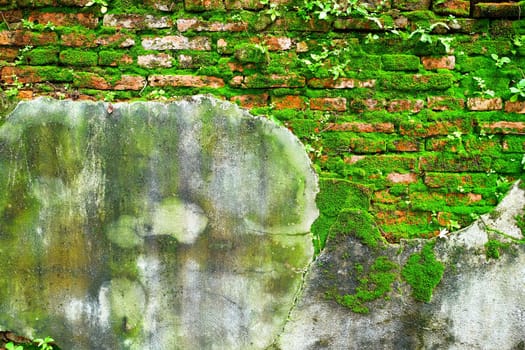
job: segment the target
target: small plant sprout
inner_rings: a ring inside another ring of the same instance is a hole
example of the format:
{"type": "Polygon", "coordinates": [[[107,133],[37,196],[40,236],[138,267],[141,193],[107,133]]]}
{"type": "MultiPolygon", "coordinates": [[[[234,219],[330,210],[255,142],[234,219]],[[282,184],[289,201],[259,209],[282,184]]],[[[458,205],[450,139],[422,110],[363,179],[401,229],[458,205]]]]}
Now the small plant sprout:
{"type": "Polygon", "coordinates": [[[503,56],[505,57],[500,57],[496,54],[491,54],[491,57],[495,62],[496,67],[501,68],[506,64],[510,63],[511,61],[509,57],[503,56]]]}
{"type": "Polygon", "coordinates": [[[19,345],[14,345],[14,343],[10,342],[6,344],[5,345],[5,349],[8,350],[24,350],[23,346],[19,345]]]}
{"type": "Polygon", "coordinates": [[[100,11],[103,15],[104,14],[107,12],[108,8],[108,2],[105,0],[92,0],[90,1],[83,6],[88,7],[90,7],[94,5],[100,5],[100,11]]]}
{"type": "Polygon", "coordinates": [[[525,79],[521,79],[515,86],[510,87],[510,92],[513,93],[513,94],[510,99],[511,102],[515,102],[519,99],[525,99],[525,79]]]}
{"type": "Polygon", "coordinates": [[[485,80],[480,77],[473,77],[473,78],[476,82],[477,86],[480,91],[476,91],[475,94],[480,95],[483,97],[490,96],[488,97],[493,97],[495,96],[495,92],[492,90],[488,89],[485,80]]]}
{"type": "Polygon", "coordinates": [[[54,340],[54,339],[50,337],[47,337],[43,338],[35,339],[34,342],[36,342],[39,349],[44,350],[53,350],[53,346],[50,344],[55,341],[54,340]]]}

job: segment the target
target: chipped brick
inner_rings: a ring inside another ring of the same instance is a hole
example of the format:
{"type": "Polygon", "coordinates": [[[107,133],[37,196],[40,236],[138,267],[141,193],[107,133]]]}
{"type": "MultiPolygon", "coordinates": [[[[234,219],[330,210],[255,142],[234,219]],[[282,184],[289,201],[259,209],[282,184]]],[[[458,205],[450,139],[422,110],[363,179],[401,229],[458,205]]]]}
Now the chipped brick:
{"type": "Polygon", "coordinates": [[[335,111],[346,111],[346,102],[347,102],[346,98],[331,98],[325,97],[327,98],[314,98],[310,99],[310,109],[314,110],[335,111]]]}
{"type": "Polygon", "coordinates": [[[429,108],[435,111],[460,110],[464,109],[465,102],[464,99],[455,98],[446,96],[428,96],[427,100],[428,109],[429,108]]]}
{"type": "Polygon", "coordinates": [[[249,108],[249,109],[257,107],[263,107],[267,106],[268,102],[269,96],[266,92],[262,94],[254,95],[255,94],[241,95],[235,96],[230,99],[230,101],[239,103],[240,106],[245,108],[249,108]]]}
{"type": "Polygon", "coordinates": [[[144,49],[149,50],[190,50],[211,51],[211,40],[207,37],[196,37],[190,38],[178,35],[173,36],[168,36],[151,38],[147,38],[142,40],[142,45],[144,49]]]}
{"type": "Polygon", "coordinates": [[[395,112],[400,112],[411,111],[409,112],[417,113],[421,111],[424,107],[424,101],[422,100],[394,100],[387,103],[387,111],[392,113],[395,112]]]}
{"type": "Polygon", "coordinates": [[[346,122],[342,123],[328,123],[325,130],[334,131],[347,131],[363,133],[377,133],[375,132],[384,133],[393,133],[395,130],[394,124],[389,122],[377,123],[351,122],[346,122]]]}
{"type": "Polygon", "coordinates": [[[505,103],[505,112],[510,113],[514,113],[525,114],[525,102],[520,101],[512,102],[508,101],[506,102],[505,103]]]}
{"type": "Polygon", "coordinates": [[[453,70],[455,67],[455,58],[454,54],[449,56],[437,57],[423,57],[422,56],[421,61],[425,69],[430,70],[444,69],[453,70]]]}
{"type": "Polygon", "coordinates": [[[395,173],[395,172],[387,175],[387,180],[392,183],[397,184],[408,184],[417,182],[418,178],[416,174],[414,173],[395,173]]]}
{"type": "Polygon", "coordinates": [[[246,31],[248,28],[248,24],[245,22],[230,22],[226,23],[218,22],[208,22],[195,19],[177,19],[177,31],[184,32],[190,30],[196,31],[221,32],[237,32],[246,31]]]}
{"type": "Polygon", "coordinates": [[[94,29],[98,24],[98,18],[94,14],[88,13],[54,13],[38,12],[34,12],[29,15],[28,20],[32,22],[37,23],[45,24],[49,22],[57,26],[75,26],[79,25],[90,29],[94,29]]]}
{"type": "Polygon", "coordinates": [[[474,97],[467,99],[467,106],[469,110],[476,111],[502,110],[503,106],[502,98],[490,98],[474,97]]]}
{"type": "Polygon", "coordinates": [[[306,103],[304,98],[300,96],[289,95],[287,96],[280,96],[272,97],[272,103],[273,107],[280,110],[283,109],[291,109],[302,110],[306,108],[306,103]]]}
{"type": "Polygon", "coordinates": [[[224,81],[220,78],[208,76],[175,75],[151,75],[148,79],[150,86],[163,86],[186,87],[201,87],[220,88],[225,86],[224,81]]]}
{"type": "Polygon", "coordinates": [[[164,53],[158,53],[160,54],[155,54],[141,55],[137,57],[137,64],[142,67],[149,68],[157,68],[161,67],[166,68],[172,67],[172,56],[164,53]]]}
{"type": "Polygon", "coordinates": [[[140,76],[135,76],[123,75],[120,80],[115,83],[114,89],[117,90],[133,90],[137,91],[142,89],[144,88],[146,84],[146,80],[144,77],[140,76]]]}
{"type": "Polygon", "coordinates": [[[525,134],[525,122],[501,121],[496,122],[487,123],[480,123],[480,127],[482,131],[488,134],[525,134]]]}
{"type": "Polygon", "coordinates": [[[308,86],[315,88],[324,88],[341,89],[364,88],[371,88],[375,87],[376,80],[372,79],[366,80],[359,80],[351,78],[339,78],[335,80],[333,79],[325,79],[313,78],[308,81],[308,86]]]}

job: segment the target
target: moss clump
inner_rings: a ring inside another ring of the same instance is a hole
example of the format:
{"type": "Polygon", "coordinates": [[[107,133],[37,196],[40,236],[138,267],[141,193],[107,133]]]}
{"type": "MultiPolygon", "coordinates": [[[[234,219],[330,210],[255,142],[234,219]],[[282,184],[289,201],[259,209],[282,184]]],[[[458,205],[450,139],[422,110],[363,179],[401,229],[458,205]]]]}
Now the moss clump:
{"type": "Polygon", "coordinates": [[[236,46],[234,50],[235,52],[235,58],[239,61],[243,63],[263,63],[267,61],[267,53],[265,49],[261,45],[245,43],[236,46]]]}
{"type": "Polygon", "coordinates": [[[339,213],[339,215],[330,230],[330,237],[335,237],[339,235],[350,235],[356,237],[364,244],[372,248],[376,248],[383,239],[379,230],[375,224],[373,218],[369,213],[359,209],[345,209],[339,213]]]}
{"type": "Polygon", "coordinates": [[[386,297],[388,292],[392,291],[392,284],[395,280],[397,276],[396,270],[399,266],[384,256],[379,256],[370,267],[368,275],[363,274],[363,266],[358,264],[355,267],[355,271],[359,278],[359,283],[355,290],[355,293],[341,295],[333,292],[327,293],[327,297],[348,308],[357,313],[361,313],[365,314],[369,312],[369,308],[364,304],[378,299],[382,297],[386,297]]]}
{"type": "Polygon", "coordinates": [[[384,55],[380,58],[382,58],[383,69],[389,71],[416,71],[419,69],[420,61],[420,57],[413,55],[384,55]]]}
{"type": "Polygon", "coordinates": [[[500,241],[492,239],[491,239],[486,242],[484,246],[485,248],[485,253],[487,260],[490,259],[498,259],[501,255],[501,249],[505,249],[509,247],[511,245],[508,243],[504,243],[500,241]]]}
{"type": "Polygon", "coordinates": [[[433,291],[442,278],[444,271],[444,265],[436,259],[433,250],[435,242],[429,242],[423,246],[423,248],[420,253],[415,253],[411,255],[402,270],[402,276],[412,288],[412,294],[415,299],[419,301],[428,302],[431,300],[433,291]]]}
{"type": "Polygon", "coordinates": [[[61,52],[59,56],[60,58],[60,62],[67,65],[78,66],[97,66],[98,56],[96,52],[85,51],[81,50],[69,49],[61,52]]]}

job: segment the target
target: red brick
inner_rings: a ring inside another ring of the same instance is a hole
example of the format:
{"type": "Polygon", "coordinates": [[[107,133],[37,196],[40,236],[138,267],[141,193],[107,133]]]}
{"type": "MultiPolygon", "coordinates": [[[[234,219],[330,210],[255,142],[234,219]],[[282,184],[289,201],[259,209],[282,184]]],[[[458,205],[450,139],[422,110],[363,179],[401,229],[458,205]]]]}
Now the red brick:
{"type": "Polygon", "coordinates": [[[300,96],[289,95],[287,96],[278,96],[272,97],[272,103],[273,107],[280,110],[283,109],[291,109],[302,110],[306,108],[306,103],[304,98],[300,96]]]}
{"type": "Polygon", "coordinates": [[[384,133],[393,133],[395,130],[394,124],[389,122],[377,123],[350,122],[345,122],[343,123],[328,123],[325,129],[331,131],[347,131],[363,133],[377,133],[375,132],[384,133]]]}
{"type": "Polygon", "coordinates": [[[466,102],[462,99],[445,96],[428,96],[427,99],[428,108],[429,108],[435,111],[445,111],[450,110],[463,109],[466,102]]]}
{"type": "Polygon", "coordinates": [[[303,77],[292,74],[287,75],[269,74],[271,75],[257,74],[252,75],[244,77],[235,77],[230,81],[230,85],[234,87],[249,88],[284,88],[305,87],[305,78],[303,77]]]}
{"type": "Polygon", "coordinates": [[[500,121],[499,122],[485,123],[481,123],[480,126],[482,131],[489,134],[518,134],[520,135],[525,134],[525,122],[500,121]]]}
{"type": "Polygon", "coordinates": [[[384,100],[368,99],[352,99],[350,102],[350,108],[359,112],[368,111],[372,111],[383,110],[385,107],[386,103],[384,100]]]}
{"type": "Polygon", "coordinates": [[[469,110],[476,111],[502,110],[503,106],[502,98],[487,98],[475,97],[473,98],[467,98],[467,106],[469,110]]]}
{"type": "Polygon", "coordinates": [[[423,57],[422,56],[421,61],[425,69],[429,70],[444,69],[453,70],[455,67],[455,58],[454,54],[449,56],[437,57],[423,57]]]}
{"type": "Polygon", "coordinates": [[[114,89],[117,90],[133,90],[137,91],[142,89],[144,88],[146,84],[146,80],[144,77],[140,76],[135,76],[123,75],[120,80],[115,83],[114,89]]]}
{"type": "Polygon", "coordinates": [[[409,140],[393,140],[389,145],[389,149],[392,150],[399,152],[417,152],[421,150],[421,143],[417,141],[409,140]]]}
{"type": "Polygon", "coordinates": [[[417,113],[421,111],[424,107],[424,101],[422,100],[394,100],[387,103],[387,111],[392,113],[395,112],[400,112],[409,111],[415,113],[417,113]]]}
{"type": "Polygon", "coordinates": [[[15,82],[15,77],[18,82],[23,83],[36,83],[44,81],[40,76],[38,76],[37,72],[34,68],[30,67],[16,67],[6,66],[1,69],[1,80],[7,84],[11,84],[15,82]]]}
{"type": "Polygon", "coordinates": [[[116,33],[116,34],[100,36],[101,37],[96,38],[94,42],[98,45],[105,46],[116,45],[122,48],[126,48],[131,47],[135,45],[135,40],[131,37],[127,35],[120,33],[116,33]]]}
{"type": "Polygon", "coordinates": [[[313,78],[308,81],[308,86],[315,88],[326,88],[341,89],[364,88],[371,88],[375,87],[376,80],[372,79],[363,81],[351,78],[339,78],[335,80],[333,79],[325,79],[313,78]]]}
{"type": "Polygon", "coordinates": [[[470,0],[447,0],[438,3],[434,2],[433,7],[433,11],[441,15],[447,15],[462,16],[467,17],[470,13],[470,0]]]}
{"type": "Polygon", "coordinates": [[[75,75],[74,82],[74,86],[76,87],[93,89],[102,90],[108,90],[112,89],[111,83],[108,83],[106,79],[94,73],[85,73],[81,75],[75,75]]]}
{"type": "Polygon", "coordinates": [[[20,90],[17,96],[20,99],[32,99],[33,97],[33,91],[31,90],[20,90]]]}
{"type": "Polygon", "coordinates": [[[399,131],[401,135],[412,136],[426,137],[437,136],[441,135],[445,136],[453,133],[459,131],[465,134],[469,133],[471,130],[471,125],[466,121],[460,119],[452,121],[447,121],[428,123],[401,123],[399,131]]]}
{"type": "Polygon", "coordinates": [[[265,45],[267,46],[269,51],[283,51],[290,50],[292,47],[293,42],[290,38],[286,37],[266,37],[264,40],[265,45]]]}
{"type": "Polygon", "coordinates": [[[245,22],[231,22],[227,23],[217,22],[208,22],[196,19],[177,19],[177,30],[180,32],[184,32],[190,30],[196,31],[221,32],[237,32],[246,31],[248,28],[248,24],[245,22]]]}
{"type": "Polygon", "coordinates": [[[310,109],[314,110],[335,111],[346,111],[346,102],[347,102],[346,98],[339,98],[341,97],[334,98],[330,98],[314,98],[310,99],[310,109]]]}
{"type": "Polygon", "coordinates": [[[76,47],[96,47],[97,43],[95,42],[95,38],[96,38],[94,34],[86,34],[72,33],[67,34],[63,34],[60,38],[63,46],[76,47]]]}
{"type": "Polygon", "coordinates": [[[499,3],[495,1],[488,3],[478,3],[474,5],[473,14],[473,18],[520,18],[525,10],[525,6],[520,2],[503,2],[499,3]]]}
{"type": "Polygon", "coordinates": [[[1,49],[0,50],[0,60],[8,61],[12,62],[13,61],[17,58],[19,50],[14,48],[3,48],[1,49]]]}
{"type": "Polygon", "coordinates": [[[385,190],[383,190],[374,192],[372,199],[372,202],[376,202],[384,204],[393,204],[397,203],[402,199],[398,196],[395,196],[391,194],[389,189],[385,190]]]}
{"type": "Polygon", "coordinates": [[[2,11],[2,16],[0,16],[0,18],[8,23],[11,23],[20,22],[23,17],[23,12],[20,10],[5,10],[7,11],[2,11]]]}
{"type": "Polygon", "coordinates": [[[380,224],[387,225],[405,224],[412,225],[419,225],[428,223],[430,219],[430,213],[419,212],[415,212],[402,210],[388,211],[382,210],[375,213],[375,215],[378,220],[380,224]]]}
{"type": "Polygon", "coordinates": [[[446,151],[456,153],[458,150],[459,141],[455,139],[441,138],[439,139],[430,139],[426,141],[426,150],[429,151],[446,151]]]}
{"type": "Polygon", "coordinates": [[[505,112],[512,113],[514,113],[525,114],[525,102],[518,101],[514,102],[507,101],[506,103],[505,101],[505,112]]]}
{"type": "Polygon", "coordinates": [[[210,38],[206,37],[196,37],[190,38],[178,35],[173,36],[166,36],[162,37],[146,38],[142,40],[142,45],[144,49],[149,50],[190,50],[211,51],[211,42],[210,38]]]}
{"type": "Polygon", "coordinates": [[[220,88],[225,86],[224,81],[220,78],[208,76],[175,75],[152,75],[148,77],[148,81],[150,86],[164,86],[187,87],[203,87],[220,88]]]}
{"type": "Polygon", "coordinates": [[[429,10],[431,2],[430,0],[417,1],[409,0],[393,0],[392,3],[392,8],[403,10],[413,11],[416,10],[429,10]]]}
{"type": "Polygon", "coordinates": [[[57,33],[51,32],[33,33],[21,30],[14,31],[0,31],[0,45],[24,46],[29,45],[42,45],[53,44],[57,42],[57,33]]]}
{"type": "Polygon", "coordinates": [[[266,93],[262,93],[264,94],[256,95],[251,94],[247,95],[240,95],[232,97],[230,100],[234,102],[238,102],[241,107],[248,108],[250,109],[256,107],[263,107],[267,106],[269,97],[270,96],[266,93]]]}
{"type": "Polygon", "coordinates": [[[408,184],[417,182],[418,178],[416,174],[414,173],[403,173],[405,174],[399,173],[391,173],[387,175],[387,180],[392,183],[397,184],[408,184]]]}
{"type": "Polygon", "coordinates": [[[98,18],[94,14],[88,13],[54,13],[34,12],[29,15],[28,20],[34,22],[45,24],[49,22],[53,23],[56,26],[82,26],[87,28],[94,29],[98,24],[98,18]]]}

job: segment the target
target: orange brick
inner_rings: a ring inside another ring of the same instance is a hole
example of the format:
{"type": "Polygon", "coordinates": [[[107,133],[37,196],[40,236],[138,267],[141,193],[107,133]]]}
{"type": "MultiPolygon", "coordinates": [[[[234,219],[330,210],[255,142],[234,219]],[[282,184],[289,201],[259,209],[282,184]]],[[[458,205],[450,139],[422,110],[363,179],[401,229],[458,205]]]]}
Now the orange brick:
{"type": "Polygon", "coordinates": [[[395,127],[393,123],[386,122],[384,123],[375,123],[353,122],[346,122],[342,123],[328,123],[325,130],[336,131],[349,131],[363,133],[372,133],[376,132],[385,133],[392,133],[395,131],[395,127]]]}
{"type": "Polygon", "coordinates": [[[435,57],[423,57],[422,56],[421,61],[425,69],[429,70],[444,69],[453,70],[455,67],[455,57],[456,56],[452,55],[451,56],[435,57]]]}
{"type": "Polygon", "coordinates": [[[310,101],[310,109],[314,110],[335,111],[346,111],[346,102],[347,102],[346,98],[337,97],[335,98],[331,98],[325,97],[327,98],[312,98],[310,101]]]}
{"type": "Polygon", "coordinates": [[[232,97],[230,100],[234,102],[238,102],[242,107],[246,108],[263,107],[267,106],[269,97],[270,96],[266,93],[262,93],[264,94],[256,95],[251,94],[247,95],[241,95],[232,97]]]}
{"type": "Polygon", "coordinates": [[[203,87],[220,88],[225,86],[223,79],[215,77],[207,76],[176,75],[153,75],[148,77],[149,86],[164,86],[187,87],[203,87]]]}
{"type": "Polygon", "coordinates": [[[54,13],[38,12],[34,12],[29,15],[28,20],[32,22],[43,24],[50,22],[57,26],[74,26],[79,25],[87,28],[94,29],[98,24],[98,18],[94,14],[88,13],[54,13]]]}
{"type": "Polygon", "coordinates": [[[300,96],[290,95],[286,96],[280,96],[272,97],[272,103],[275,108],[280,110],[283,109],[293,109],[302,110],[306,108],[306,103],[304,98],[300,96]]]}

